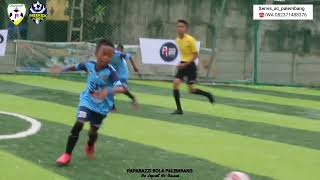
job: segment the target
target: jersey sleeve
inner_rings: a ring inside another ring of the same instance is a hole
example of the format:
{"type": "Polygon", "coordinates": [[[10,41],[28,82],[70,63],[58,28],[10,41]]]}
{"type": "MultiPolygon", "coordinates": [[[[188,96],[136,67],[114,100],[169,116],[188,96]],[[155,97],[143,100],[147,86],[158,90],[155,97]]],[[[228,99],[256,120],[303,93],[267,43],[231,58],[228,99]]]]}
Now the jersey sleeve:
{"type": "Polygon", "coordinates": [[[127,53],[121,53],[120,56],[120,58],[126,61],[128,61],[130,59],[131,55],[127,53]]]}
{"type": "Polygon", "coordinates": [[[83,62],[75,65],[75,70],[78,71],[82,71],[80,70],[87,71],[86,63],[88,62],[83,62]]]}
{"type": "Polygon", "coordinates": [[[132,57],[131,54],[127,53],[126,54],[126,55],[124,59],[127,61],[132,57]]]}
{"type": "Polygon", "coordinates": [[[198,50],[196,44],[196,40],[192,38],[190,41],[191,52],[194,53],[198,53],[198,50]]]}

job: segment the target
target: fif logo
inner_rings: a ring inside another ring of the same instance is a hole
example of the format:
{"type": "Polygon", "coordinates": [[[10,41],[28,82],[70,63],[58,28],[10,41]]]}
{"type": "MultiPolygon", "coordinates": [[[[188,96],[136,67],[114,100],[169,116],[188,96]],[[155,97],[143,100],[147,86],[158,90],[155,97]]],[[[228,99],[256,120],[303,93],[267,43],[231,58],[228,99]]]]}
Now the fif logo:
{"type": "Polygon", "coordinates": [[[47,18],[47,10],[44,4],[43,4],[38,1],[30,5],[29,11],[29,15],[28,15],[30,19],[31,19],[37,24],[38,24],[47,18]]]}
{"type": "Polygon", "coordinates": [[[24,18],[26,13],[26,8],[24,4],[9,4],[7,9],[8,15],[10,19],[13,23],[13,24],[17,26],[18,25],[19,25],[24,18]]]}
{"type": "Polygon", "coordinates": [[[170,42],[163,44],[160,49],[160,56],[164,61],[169,62],[173,61],[177,58],[178,54],[178,50],[176,45],[174,43],[170,42]]]}

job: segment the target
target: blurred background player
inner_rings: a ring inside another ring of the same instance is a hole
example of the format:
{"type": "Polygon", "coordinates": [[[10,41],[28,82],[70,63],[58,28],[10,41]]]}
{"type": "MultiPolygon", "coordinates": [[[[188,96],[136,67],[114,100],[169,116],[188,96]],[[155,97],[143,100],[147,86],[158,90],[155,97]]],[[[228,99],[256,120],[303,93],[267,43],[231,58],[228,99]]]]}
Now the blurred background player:
{"type": "Polygon", "coordinates": [[[179,36],[175,39],[178,46],[181,57],[180,63],[177,66],[177,72],[174,79],[173,84],[173,93],[175,100],[177,108],[172,114],[178,114],[182,116],[183,112],[180,101],[180,94],[179,89],[181,82],[183,82],[185,77],[188,85],[188,89],[190,93],[205,96],[209,99],[210,103],[213,103],[215,100],[214,96],[209,92],[194,88],[194,83],[196,82],[197,74],[197,68],[195,62],[199,54],[196,45],[196,40],[192,36],[188,34],[189,23],[184,20],[178,20],[176,26],[176,30],[179,36]]]}
{"type": "Polygon", "coordinates": [[[124,54],[125,54],[127,59],[124,60],[130,60],[130,61],[135,72],[138,73],[139,76],[141,76],[141,75],[138,68],[137,67],[137,66],[134,61],[131,55],[131,54],[125,52],[124,46],[122,44],[118,44],[116,50],[122,52],[124,54]]]}
{"type": "Polygon", "coordinates": [[[85,146],[85,152],[88,157],[92,158],[95,152],[96,142],[98,135],[97,131],[113,105],[113,94],[126,92],[123,88],[115,70],[109,63],[114,55],[114,45],[110,42],[106,40],[102,40],[97,43],[96,54],[97,62],[89,61],[78,64],[74,66],[70,66],[65,68],[57,66],[50,70],[54,73],[59,73],[67,71],[78,71],[82,70],[87,72],[87,82],[86,89],[81,93],[77,116],[77,120],[73,126],[67,142],[66,150],[56,161],[57,164],[62,165],[68,164],[71,160],[72,152],[78,140],[80,131],[83,130],[84,122],[89,121],[90,123],[90,129],[88,135],[88,140],[85,146]]]}
{"type": "MultiPolygon", "coordinates": [[[[132,57],[129,53],[125,53],[124,48],[125,47],[121,44],[119,44],[116,49],[114,57],[112,59],[111,64],[116,70],[118,74],[120,81],[125,88],[126,92],[124,94],[128,96],[132,101],[134,108],[138,108],[140,106],[139,105],[135,96],[129,91],[128,87],[128,83],[129,73],[126,61],[130,60],[131,63],[135,72],[139,73],[139,77],[140,75],[139,70],[136,65],[132,57]]],[[[113,111],[116,111],[116,107],[114,104],[113,109],[113,111]]]]}

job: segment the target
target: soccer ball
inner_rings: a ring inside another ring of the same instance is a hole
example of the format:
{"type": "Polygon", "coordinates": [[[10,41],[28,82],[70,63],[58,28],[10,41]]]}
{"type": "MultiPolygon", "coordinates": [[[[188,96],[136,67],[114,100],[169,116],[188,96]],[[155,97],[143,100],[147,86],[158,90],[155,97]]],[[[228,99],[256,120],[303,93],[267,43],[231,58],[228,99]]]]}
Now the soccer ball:
{"type": "Polygon", "coordinates": [[[34,10],[37,11],[41,11],[43,8],[43,4],[41,4],[38,0],[36,3],[32,4],[34,10]]]}
{"type": "Polygon", "coordinates": [[[224,179],[225,180],[250,180],[250,178],[247,174],[240,172],[235,171],[231,172],[228,174],[227,175],[224,179]]]}
{"type": "Polygon", "coordinates": [[[19,18],[23,18],[24,16],[24,15],[20,10],[16,9],[12,11],[9,15],[10,20],[13,22],[17,19],[19,18]]]}

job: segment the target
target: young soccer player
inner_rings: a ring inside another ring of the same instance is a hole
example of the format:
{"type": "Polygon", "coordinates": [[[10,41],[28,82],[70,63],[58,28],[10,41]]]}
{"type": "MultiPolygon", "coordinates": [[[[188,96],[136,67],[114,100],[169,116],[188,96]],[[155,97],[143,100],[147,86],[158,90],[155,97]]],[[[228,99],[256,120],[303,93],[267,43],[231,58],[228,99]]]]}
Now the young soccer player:
{"type": "MultiPolygon", "coordinates": [[[[133,107],[138,108],[139,104],[138,106],[137,98],[129,91],[128,86],[128,79],[129,73],[126,61],[130,60],[131,63],[133,67],[134,71],[139,73],[139,70],[136,65],[131,55],[127,53],[124,52],[124,46],[121,44],[119,44],[116,49],[114,57],[112,59],[111,64],[116,70],[118,74],[120,81],[124,87],[126,91],[124,94],[129,97],[132,101],[133,107]]],[[[116,111],[116,108],[114,104],[113,109],[113,111],[116,111]]]]}
{"type": "Polygon", "coordinates": [[[131,54],[125,52],[124,47],[122,44],[118,44],[117,48],[115,49],[118,51],[123,53],[123,55],[124,53],[126,57],[125,60],[128,60],[129,59],[135,72],[137,72],[140,76],[139,68],[138,70],[137,66],[134,61],[131,55],[131,54]]]}
{"type": "Polygon", "coordinates": [[[176,115],[177,114],[182,116],[183,112],[180,101],[180,95],[179,88],[181,83],[186,76],[186,82],[190,93],[204,96],[206,96],[212,104],[215,100],[214,96],[210,93],[200,89],[194,88],[194,83],[196,82],[197,74],[197,69],[195,61],[198,57],[198,51],[196,45],[196,40],[192,36],[188,34],[188,30],[189,24],[186,20],[178,20],[176,24],[176,30],[179,36],[175,39],[178,46],[181,56],[181,60],[177,67],[177,72],[175,78],[173,82],[173,93],[177,108],[172,114],[176,115]]]}
{"type": "Polygon", "coordinates": [[[78,140],[80,131],[82,130],[85,122],[90,122],[90,127],[88,135],[88,140],[85,146],[85,152],[88,157],[92,158],[95,152],[99,128],[103,120],[107,115],[113,105],[113,96],[116,94],[125,92],[117,76],[115,69],[109,64],[114,54],[114,45],[110,42],[106,40],[102,40],[97,43],[96,52],[95,52],[97,61],[88,61],[72,66],[64,68],[60,67],[56,67],[52,68],[52,72],[59,73],[66,71],[78,71],[82,70],[87,72],[87,85],[85,90],[81,93],[76,122],[74,124],[69,135],[65,152],[56,160],[56,163],[60,165],[67,165],[71,160],[72,152],[78,140]]]}

